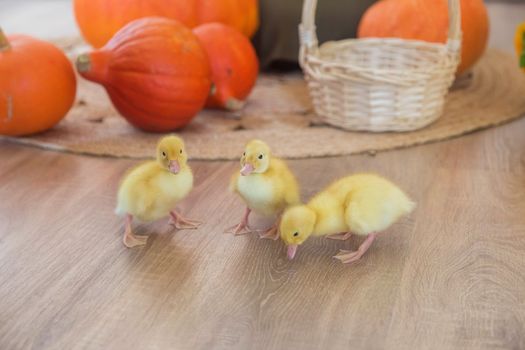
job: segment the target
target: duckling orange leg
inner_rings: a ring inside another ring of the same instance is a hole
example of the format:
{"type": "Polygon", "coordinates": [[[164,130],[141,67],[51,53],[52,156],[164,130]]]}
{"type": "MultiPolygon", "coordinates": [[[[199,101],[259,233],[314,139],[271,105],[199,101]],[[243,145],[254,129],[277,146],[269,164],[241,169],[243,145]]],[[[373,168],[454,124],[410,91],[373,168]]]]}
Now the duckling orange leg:
{"type": "Polygon", "coordinates": [[[347,233],[342,233],[330,235],[325,238],[336,240],[345,240],[349,239],[352,235],[352,232],[345,232],[347,233]]]}
{"type": "Polygon", "coordinates": [[[226,229],[224,233],[230,233],[236,235],[242,235],[244,234],[253,232],[248,223],[248,219],[251,212],[251,210],[248,206],[245,211],[244,215],[241,221],[238,225],[235,225],[227,229],[226,229]]]}
{"type": "Polygon", "coordinates": [[[279,228],[281,219],[279,218],[274,225],[264,232],[264,233],[260,235],[260,238],[276,240],[279,238],[279,228]]]}
{"type": "Polygon", "coordinates": [[[184,217],[179,213],[175,210],[174,210],[170,212],[171,219],[170,222],[171,226],[172,225],[176,228],[181,230],[186,229],[195,229],[199,227],[202,223],[197,221],[190,220],[184,217]]]}
{"type": "Polygon", "coordinates": [[[133,218],[133,216],[129,214],[126,215],[125,226],[125,233],[123,238],[123,242],[126,247],[131,248],[138,246],[146,245],[148,237],[146,236],[138,236],[133,234],[132,230],[131,225],[133,218]]]}
{"type": "Polygon", "coordinates": [[[279,228],[278,230],[279,225],[277,224],[276,224],[267,230],[262,234],[260,234],[260,238],[267,239],[277,240],[279,237],[279,228]]]}
{"type": "Polygon", "coordinates": [[[371,233],[355,252],[344,250],[340,250],[339,254],[333,257],[346,264],[354,262],[360,259],[364,254],[370,247],[377,235],[377,233],[371,233]]]}

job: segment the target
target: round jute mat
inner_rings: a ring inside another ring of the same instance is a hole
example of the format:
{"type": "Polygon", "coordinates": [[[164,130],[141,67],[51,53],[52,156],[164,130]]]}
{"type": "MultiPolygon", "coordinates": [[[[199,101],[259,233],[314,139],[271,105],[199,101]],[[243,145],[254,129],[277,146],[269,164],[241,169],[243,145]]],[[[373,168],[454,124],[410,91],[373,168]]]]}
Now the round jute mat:
{"type": "MultiPolygon", "coordinates": [[[[525,74],[518,69],[515,56],[490,49],[472,71],[471,75],[456,82],[448,96],[443,116],[435,123],[419,131],[404,133],[384,133],[348,132],[319,124],[314,116],[305,84],[300,74],[276,75],[261,75],[246,107],[237,114],[215,111],[202,111],[189,126],[177,133],[184,138],[191,158],[205,160],[238,159],[247,141],[254,138],[265,140],[279,156],[287,158],[299,158],[344,155],[393,149],[442,140],[508,122],[525,115],[525,74]]],[[[152,157],[159,134],[144,133],[130,126],[113,108],[103,88],[79,78],[78,100],[68,117],[52,130],[31,137],[7,138],[16,142],[54,150],[102,156],[142,158],[152,157]]]]}

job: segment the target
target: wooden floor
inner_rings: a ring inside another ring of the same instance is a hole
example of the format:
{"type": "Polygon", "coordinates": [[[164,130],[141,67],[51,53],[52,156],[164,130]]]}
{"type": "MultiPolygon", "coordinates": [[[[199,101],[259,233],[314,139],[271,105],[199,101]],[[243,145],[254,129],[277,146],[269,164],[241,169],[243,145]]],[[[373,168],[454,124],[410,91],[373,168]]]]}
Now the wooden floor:
{"type": "Polygon", "coordinates": [[[122,174],[134,161],[84,157],[41,151],[0,142],[0,349],[36,348],[70,349],[75,348],[148,349],[267,348],[438,349],[525,349],[525,131],[525,119],[492,130],[441,143],[369,156],[291,161],[291,166],[298,176],[307,198],[335,177],[358,171],[376,171],[398,182],[419,204],[413,216],[382,235],[360,263],[345,266],[330,257],[341,248],[354,249],[359,243],[355,238],[343,243],[314,238],[299,250],[295,261],[287,261],[282,243],[257,239],[256,235],[236,237],[222,234],[223,229],[239,220],[243,208],[239,200],[227,192],[227,176],[238,168],[235,162],[192,162],[196,177],[196,189],[183,205],[184,213],[206,222],[199,231],[172,231],[165,221],[138,227],[138,233],[151,233],[148,247],[128,251],[121,243],[122,223],[113,213],[117,183],[122,174]]]}
{"type": "MultiPolygon", "coordinates": [[[[507,125],[445,142],[378,154],[347,157],[289,161],[301,183],[305,200],[334,178],[353,172],[375,171],[399,183],[419,204],[413,215],[379,237],[362,261],[346,267],[331,257],[340,249],[355,249],[360,242],[355,237],[346,242],[312,239],[299,249],[296,259],[288,262],[282,243],[258,239],[254,234],[235,238],[221,232],[241,218],[242,203],[226,190],[230,174],[238,169],[237,162],[191,162],[196,176],[195,190],[182,206],[186,215],[206,222],[198,231],[173,231],[165,221],[137,227],[137,233],[150,234],[149,244],[142,249],[126,250],[121,242],[123,223],[113,213],[117,183],[123,173],[134,161],[79,156],[43,151],[0,141],[0,349],[397,349],[525,349],[525,118],[507,125]]],[[[258,218],[257,223],[261,228],[269,222],[258,218]]]]}

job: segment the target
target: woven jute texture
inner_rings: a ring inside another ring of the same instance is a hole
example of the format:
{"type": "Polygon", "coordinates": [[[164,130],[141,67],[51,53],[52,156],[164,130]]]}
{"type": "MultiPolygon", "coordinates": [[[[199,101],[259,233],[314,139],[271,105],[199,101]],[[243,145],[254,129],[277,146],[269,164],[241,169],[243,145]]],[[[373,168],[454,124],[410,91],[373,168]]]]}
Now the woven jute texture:
{"type": "MultiPolygon", "coordinates": [[[[188,151],[192,159],[214,160],[221,159],[238,159],[247,141],[254,138],[266,140],[278,156],[289,158],[300,158],[345,155],[379,151],[410,146],[452,138],[477,130],[495,126],[520,117],[525,113],[525,75],[518,69],[516,59],[510,54],[489,50],[472,71],[471,76],[457,81],[447,97],[443,116],[436,122],[421,130],[403,133],[382,133],[350,132],[319,124],[313,113],[305,82],[299,73],[290,75],[261,75],[245,109],[236,115],[218,111],[202,111],[187,128],[178,132],[186,141],[188,151]]],[[[103,88],[79,79],[78,101],[68,116],[52,130],[31,137],[7,138],[15,142],[33,145],[44,148],[69,152],[103,156],[142,158],[152,157],[159,134],[148,134],[133,128],[114,110],[103,88]]]]}

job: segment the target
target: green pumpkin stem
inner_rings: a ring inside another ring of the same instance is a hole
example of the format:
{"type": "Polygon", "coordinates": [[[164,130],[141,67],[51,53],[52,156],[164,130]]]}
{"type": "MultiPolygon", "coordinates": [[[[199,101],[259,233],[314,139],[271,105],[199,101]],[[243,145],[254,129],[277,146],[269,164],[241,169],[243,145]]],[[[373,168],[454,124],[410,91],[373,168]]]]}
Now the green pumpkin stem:
{"type": "Polygon", "coordinates": [[[209,95],[212,96],[214,96],[216,94],[217,90],[217,88],[215,84],[213,83],[212,82],[210,89],[209,95]]]}
{"type": "Polygon", "coordinates": [[[238,111],[244,108],[244,107],[246,103],[243,101],[234,98],[229,98],[226,102],[225,104],[225,108],[230,111],[238,111]]]}
{"type": "Polygon", "coordinates": [[[0,51],[5,51],[11,48],[11,46],[7,38],[1,28],[0,29],[0,51]]]}
{"type": "Polygon", "coordinates": [[[89,71],[91,68],[91,60],[89,54],[82,54],[77,57],[76,64],[77,70],[81,73],[83,73],[89,71]]]}

